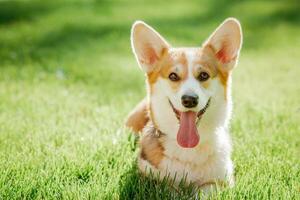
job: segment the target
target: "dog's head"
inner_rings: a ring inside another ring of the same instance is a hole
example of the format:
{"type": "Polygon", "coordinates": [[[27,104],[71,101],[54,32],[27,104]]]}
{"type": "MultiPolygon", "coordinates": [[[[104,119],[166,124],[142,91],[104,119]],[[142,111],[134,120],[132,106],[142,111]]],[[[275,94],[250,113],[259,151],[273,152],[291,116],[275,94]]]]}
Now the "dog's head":
{"type": "MultiPolygon", "coordinates": [[[[146,73],[148,86],[148,92],[150,99],[150,116],[155,125],[163,131],[168,133],[175,132],[178,144],[183,147],[189,148],[194,147],[198,144],[199,140],[198,130],[196,125],[201,117],[201,124],[209,110],[221,110],[222,106],[226,106],[226,102],[229,97],[228,85],[230,80],[230,74],[237,62],[242,41],[242,36],[240,24],[237,20],[230,18],[222,23],[212,34],[201,47],[193,48],[173,48],[152,28],[143,22],[139,21],[134,23],[131,36],[132,48],[141,69],[146,73]]],[[[215,115],[214,118],[219,118],[215,115]]]]}

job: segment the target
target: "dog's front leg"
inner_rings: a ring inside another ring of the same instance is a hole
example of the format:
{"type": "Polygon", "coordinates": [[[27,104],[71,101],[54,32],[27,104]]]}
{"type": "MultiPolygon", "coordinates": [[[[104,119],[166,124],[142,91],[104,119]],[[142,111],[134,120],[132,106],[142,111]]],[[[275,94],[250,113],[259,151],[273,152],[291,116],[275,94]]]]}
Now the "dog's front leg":
{"type": "Polygon", "coordinates": [[[127,117],[125,125],[133,131],[133,132],[137,133],[141,132],[149,120],[148,113],[147,104],[147,100],[145,97],[130,113],[127,117]]]}

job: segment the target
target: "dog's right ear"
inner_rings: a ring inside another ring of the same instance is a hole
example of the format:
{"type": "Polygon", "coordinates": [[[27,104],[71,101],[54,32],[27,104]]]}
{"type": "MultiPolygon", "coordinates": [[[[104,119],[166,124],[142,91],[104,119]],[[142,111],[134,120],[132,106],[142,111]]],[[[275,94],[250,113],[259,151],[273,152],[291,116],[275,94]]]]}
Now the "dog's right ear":
{"type": "Polygon", "coordinates": [[[149,73],[153,71],[157,63],[169,47],[169,44],[152,28],[148,25],[141,21],[136,21],[133,25],[131,31],[131,45],[136,58],[138,62],[140,67],[142,68],[144,72],[149,73]]]}
{"type": "Polygon", "coordinates": [[[212,51],[214,54],[214,58],[215,58],[221,63],[222,69],[223,70],[228,71],[233,69],[237,62],[242,44],[242,33],[241,26],[238,20],[234,18],[228,18],[215,30],[204,44],[203,46],[204,51],[212,51]]]}

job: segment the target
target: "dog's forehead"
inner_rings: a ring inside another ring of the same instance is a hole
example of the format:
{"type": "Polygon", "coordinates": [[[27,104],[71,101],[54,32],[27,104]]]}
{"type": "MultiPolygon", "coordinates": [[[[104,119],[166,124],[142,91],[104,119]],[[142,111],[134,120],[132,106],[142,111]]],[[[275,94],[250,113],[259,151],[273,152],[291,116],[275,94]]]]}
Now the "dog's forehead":
{"type": "Polygon", "coordinates": [[[198,47],[191,47],[187,48],[173,48],[169,49],[169,54],[171,57],[173,61],[174,65],[175,65],[179,67],[189,68],[190,69],[194,66],[199,64],[202,52],[202,49],[198,47]]]}

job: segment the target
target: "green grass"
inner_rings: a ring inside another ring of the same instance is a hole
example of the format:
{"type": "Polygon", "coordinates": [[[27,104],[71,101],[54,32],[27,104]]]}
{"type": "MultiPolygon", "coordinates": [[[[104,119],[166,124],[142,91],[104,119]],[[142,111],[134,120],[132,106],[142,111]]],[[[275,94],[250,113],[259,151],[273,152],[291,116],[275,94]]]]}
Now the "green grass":
{"type": "Polygon", "coordinates": [[[298,1],[227,1],[223,0],[181,1],[104,1],[89,0],[41,1],[14,1],[0,1],[0,199],[188,199],[191,193],[190,187],[175,192],[166,182],[160,183],[152,179],[142,177],[137,173],[136,160],[138,149],[131,133],[123,127],[124,117],[145,94],[144,77],[137,65],[131,52],[129,38],[131,24],[137,19],[144,20],[156,28],[175,46],[189,45],[200,45],[219,23],[229,16],[240,18],[244,32],[244,44],[239,65],[235,70],[233,83],[234,111],[232,123],[232,135],[234,147],[233,158],[235,165],[236,187],[218,192],[216,199],[300,199],[300,69],[299,65],[300,51],[300,7],[298,1]]]}

